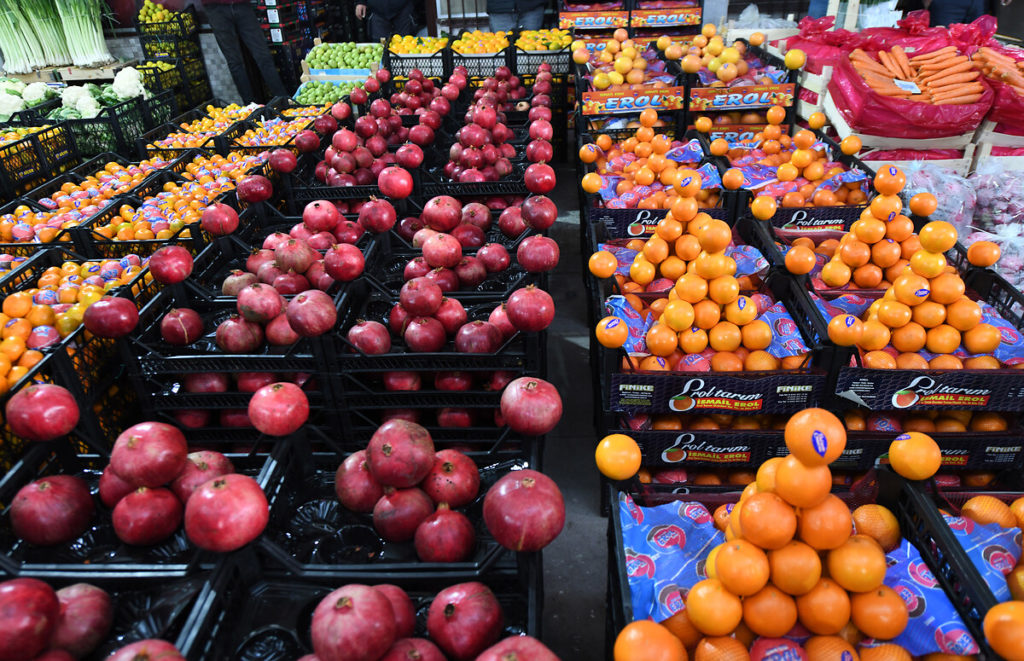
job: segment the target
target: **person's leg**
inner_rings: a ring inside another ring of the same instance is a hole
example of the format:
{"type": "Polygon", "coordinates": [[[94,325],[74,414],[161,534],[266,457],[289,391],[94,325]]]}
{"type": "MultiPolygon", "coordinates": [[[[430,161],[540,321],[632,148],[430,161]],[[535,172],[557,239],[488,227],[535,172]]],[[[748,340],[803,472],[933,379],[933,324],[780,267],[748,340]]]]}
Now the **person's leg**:
{"type": "Polygon", "coordinates": [[[513,13],[498,13],[496,14],[490,14],[488,17],[490,31],[493,32],[503,31],[508,32],[514,29],[516,25],[516,15],[513,13]]]}
{"type": "Polygon", "coordinates": [[[253,99],[253,91],[247,74],[234,24],[231,15],[231,6],[225,5],[207,5],[205,9],[207,17],[216,39],[226,61],[230,73],[243,103],[250,103],[253,99]]]}
{"type": "Polygon", "coordinates": [[[289,92],[285,88],[267,44],[267,36],[261,28],[254,10],[251,5],[243,3],[231,5],[235,10],[235,23],[239,36],[255,62],[272,97],[289,96],[289,92]]]}
{"type": "Polygon", "coordinates": [[[928,7],[931,26],[947,26],[957,23],[962,23],[967,15],[971,0],[933,0],[928,7]]]}
{"type": "Polygon", "coordinates": [[[411,35],[416,33],[416,28],[414,18],[412,12],[403,12],[394,18],[391,24],[391,26],[395,34],[404,35],[411,35]]]}
{"type": "Polygon", "coordinates": [[[523,30],[540,30],[543,24],[546,6],[541,6],[520,14],[518,22],[518,27],[523,30]]]}

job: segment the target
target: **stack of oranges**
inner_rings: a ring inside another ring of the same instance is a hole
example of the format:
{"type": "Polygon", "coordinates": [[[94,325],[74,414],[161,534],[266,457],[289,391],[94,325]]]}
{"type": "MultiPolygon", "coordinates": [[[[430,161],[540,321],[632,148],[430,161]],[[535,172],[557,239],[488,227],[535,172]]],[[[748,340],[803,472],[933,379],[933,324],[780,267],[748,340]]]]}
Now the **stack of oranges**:
{"type": "MultiPolygon", "coordinates": [[[[680,66],[684,72],[694,74],[705,68],[716,76],[717,80],[711,82],[710,87],[727,87],[734,81],[750,74],[750,65],[746,57],[747,49],[745,42],[737,40],[727,47],[722,36],[718,34],[714,24],[705,24],[702,28],[701,34],[695,36],[684,52],[683,46],[673,43],[666,43],[659,39],[657,44],[669,60],[680,60],[680,66]]],[[[775,84],[770,77],[753,75],[752,80],[757,84],[775,84]]]]}
{"type": "Polygon", "coordinates": [[[311,122],[311,118],[306,117],[287,121],[276,119],[258,122],[255,128],[249,130],[234,139],[235,143],[242,146],[266,146],[283,145],[301,131],[308,127],[311,122]]]}
{"type": "Polygon", "coordinates": [[[898,645],[854,649],[863,637],[887,642],[902,633],[910,617],[902,597],[883,583],[887,569],[886,552],[895,549],[902,541],[898,523],[892,512],[879,505],[865,505],[852,511],[839,497],[830,493],[833,482],[829,464],[841,456],[846,444],[846,432],[840,420],[824,409],[807,409],[793,416],[784,431],[789,455],[764,462],[735,505],[722,505],[712,514],[716,527],[725,533],[726,541],[710,551],[705,563],[706,579],[695,584],[684,597],[686,608],[660,624],[635,622],[625,627],[615,644],[615,659],[628,659],[639,637],[646,637],[647,649],[665,650],[664,659],[750,659],[748,650],[756,637],[781,638],[799,624],[812,635],[799,650],[794,642],[793,659],[910,659],[898,645]]]}
{"type": "MultiPolygon", "coordinates": [[[[613,34],[613,38],[607,41],[603,49],[593,54],[586,47],[582,41],[574,42],[572,58],[578,64],[590,63],[593,68],[592,87],[597,90],[621,90],[638,88],[649,80],[649,64],[658,60],[655,51],[631,40],[626,29],[618,28],[613,34]]],[[[661,80],[650,81],[650,88],[668,88],[668,82],[661,80]]]]}
{"type": "MultiPolygon", "coordinates": [[[[628,244],[640,249],[629,269],[629,279],[615,273],[618,261],[612,252],[604,250],[594,253],[589,260],[590,271],[599,278],[616,276],[628,302],[640,313],[653,315],[655,322],[646,333],[646,348],[650,356],[641,361],[640,370],[673,370],[686,354],[700,354],[709,348],[714,351],[707,366],[713,371],[772,370],[788,366],[764,350],[771,344],[773,333],[769,324],[759,319],[755,300],[739,292],[752,289],[750,277],[735,278],[736,261],[724,252],[732,241],[732,230],[726,223],[698,211],[695,197],[701,186],[699,176],[695,171],[683,170],[673,186],[680,197],[647,241],[634,240],[628,244]],[[637,294],[659,278],[675,284],[647,306],[637,294]]],[[[627,329],[616,316],[601,319],[596,328],[597,340],[610,349],[621,347],[627,339],[627,329]]]]}
{"type": "MultiPolygon", "coordinates": [[[[583,176],[581,186],[585,192],[596,193],[604,186],[600,175],[614,175],[622,178],[616,185],[615,193],[624,208],[657,209],[671,210],[677,203],[689,207],[690,200],[681,201],[683,197],[675,185],[679,178],[695,174],[692,169],[680,167],[681,163],[664,156],[670,149],[681,144],[663,133],[656,133],[655,128],[665,124],[651,108],[641,112],[634,136],[618,143],[606,134],[599,135],[594,143],[587,143],[580,148],[579,157],[584,164],[595,164],[596,171],[583,176]]],[[[719,201],[719,191],[701,188],[694,197],[698,207],[715,207],[719,201]]]]}
{"type": "Polygon", "coordinates": [[[112,289],[127,285],[141,275],[145,261],[136,255],[129,255],[119,260],[91,261],[80,263],[68,261],[44,270],[31,288],[7,295],[0,306],[0,394],[7,392],[43,357],[42,351],[57,344],[80,327],[85,310],[112,289]]]}

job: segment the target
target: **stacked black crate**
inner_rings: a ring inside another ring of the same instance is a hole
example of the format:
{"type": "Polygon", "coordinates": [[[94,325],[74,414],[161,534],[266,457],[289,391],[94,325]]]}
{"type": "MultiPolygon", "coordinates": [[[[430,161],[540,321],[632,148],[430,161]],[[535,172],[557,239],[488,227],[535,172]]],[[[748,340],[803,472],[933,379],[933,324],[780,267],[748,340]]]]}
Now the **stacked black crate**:
{"type": "Polygon", "coordinates": [[[194,107],[213,96],[205,63],[203,58],[198,29],[199,21],[195,14],[195,9],[191,7],[175,14],[172,20],[161,22],[138,24],[144,61],[176,61],[182,82],[174,89],[176,106],[179,111],[184,111],[194,107]]]}

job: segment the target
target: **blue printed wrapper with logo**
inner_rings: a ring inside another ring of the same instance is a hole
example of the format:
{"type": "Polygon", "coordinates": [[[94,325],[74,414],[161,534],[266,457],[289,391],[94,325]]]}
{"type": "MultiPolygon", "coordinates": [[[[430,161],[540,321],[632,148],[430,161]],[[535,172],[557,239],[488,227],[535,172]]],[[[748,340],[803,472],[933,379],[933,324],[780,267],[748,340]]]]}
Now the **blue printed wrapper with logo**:
{"type": "Polygon", "coordinates": [[[669,151],[665,153],[665,157],[679,163],[699,163],[704,157],[704,152],[698,139],[693,139],[688,142],[681,145],[672,147],[669,151]]]}
{"type": "MultiPolygon", "coordinates": [[[[919,551],[904,539],[900,546],[887,554],[888,568],[883,582],[902,598],[910,616],[906,627],[902,633],[890,642],[899,645],[915,656],[937,653],[957,654],[964,655],[977,653],[979,649],[949,599],[921,557],[919,551]]],[[[870,646],[873,641],[865,641],[870,646]]]]}
{"type": "Polygon", "coordinates": [[[777,358],[782,358],[807,353],[809,350],[804,342],[794,321],[782,302],[777,302],[761,314],[759,318],[768,324],[772,331],[773,335],[770,345],[765,350],[777,358]]]}
{"type": "Polygon", "coordinates": [[[653,507],[639,507],[628,494],[620,494],[619,509],[626,566],[635,620],[651,619],[660,622],[683,610],[685,594],[697,583],[706,578],[705,561],[712,548],[725,541],[724,535],[714,527],[711,514],[705,506],[691,502],[675,502],[653,507]]]}
{"type": "MultiPolygon", "coordinates": [[[[736,277],[762,274],[768,267],[768,262],[756,247],[745,245],[731,245],[724,250],[726,255],[734,259],[737,267],[736,277]]],[[[610,252],[616,257],[617,265],[615,273],[623,275],[628,277],[630,267],[639,252],[614,243],[598,244],[598,249],[610,252]]],[[[648,287],[647,291],[659,291],[648,287]]]]}
{"type": "MultiPolygon", "coordinates": [[[[860,188],[866,195],[870,191],[867,174],[857,169],[846,170],[831,177],[820,183],[818,189],[824,188],[833,192],[837,191],[843,184],[849,183],[860,182],[860,188]]],[[[838,163],[829,163],[824,166],[826,171],[834,167],[843,167],[838,163]]]]}
{"type": "Polygon", "coordinates": [[[605,305],[606,315],[614,316],[626,323],[629,333],[623,349],[631,353],[647,353],[645,336],[653,322],[651,315],[640,315],[623,296],[614,295],[607,298],[605,305]]]}
{"type": "Polygon", "coordinates": [[[734,165],[734,168],[739,170],[743,177],[743,183],[741,187],[745,189],[752,190],[756,189],[776,181],[776,168],[754,162],[742,165],[734,165]]]}
{"type": "Polygon", "coordinates": [[[639,252],[621,245],[611,244],[598,244],[598,250],[608,251],[615,255],[617,261],[617,265],[615,273],[628,277],[630,266],[639,252]]]}
{"type": "Polygon", "coordinates": [[[1022,531],[1018,528],[1003,528],[997,524],[978,524],[964,517],[956,517],[943,514],[944,519],[973,563],[988,585],[996,599],[1000,602],[1010,600],[1011,596],[1007,582],[1006,576],[1016,565],[1021,556],[1022,548],[1022,531]]]}
{"type": "Polygon", "coordinates": [[[856,294],[844,294],[832,300],[826,301],[815,294],[811,293],[812,298],[826,320],[829,320],[836,316],[843,314],[850,314],[860,317],[871,304],[873,300],[867,298],[856,294]]]}
{"type": "Polygon", "coordinates": [[[705,190],[716,189],[721,187],[721,178],[718,170],[712,163],[707,163],[696,170],[701,175],[702,183],[701,188],[705,190]]]}

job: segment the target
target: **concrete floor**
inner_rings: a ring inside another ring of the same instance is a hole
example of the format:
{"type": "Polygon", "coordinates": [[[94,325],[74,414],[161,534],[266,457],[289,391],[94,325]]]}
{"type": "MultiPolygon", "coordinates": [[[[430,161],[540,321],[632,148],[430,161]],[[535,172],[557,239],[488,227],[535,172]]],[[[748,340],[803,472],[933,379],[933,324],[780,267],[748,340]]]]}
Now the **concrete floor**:
{"type": "Polygon", "coordinates": [[[549,290],[556,304],[556,318],[548,332],[548,378],[559,390],[563,400],[563,417],[557,428],[547,437],[543,461],[544,472],[557,482],[564,496],[566,505],[566,525],[562,533],[544,552],[545,591],[543,641],[563,660],[604,658],[605,598],[607,567],[607,521],[600,513],[600,482],[593,455],[596,441],[593,424],[588,345],[589,332],[581,269],[577,183],[574,169],[568,166],[557,167],[558,186],[551,196],[560,210],[559,220],[549,233],[560,245],[560,264],[550,278],[549,290]]]}

